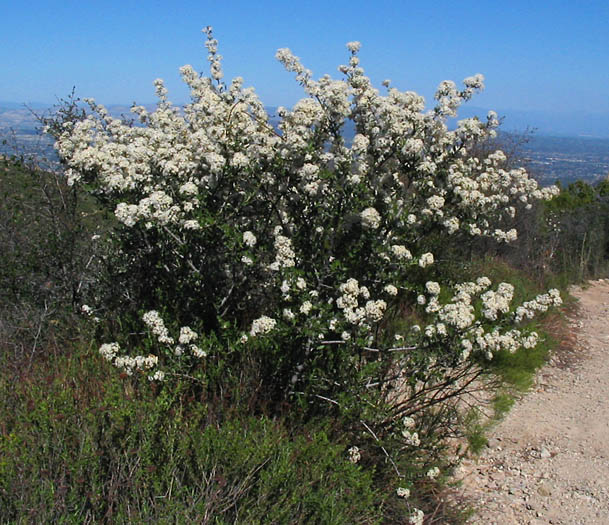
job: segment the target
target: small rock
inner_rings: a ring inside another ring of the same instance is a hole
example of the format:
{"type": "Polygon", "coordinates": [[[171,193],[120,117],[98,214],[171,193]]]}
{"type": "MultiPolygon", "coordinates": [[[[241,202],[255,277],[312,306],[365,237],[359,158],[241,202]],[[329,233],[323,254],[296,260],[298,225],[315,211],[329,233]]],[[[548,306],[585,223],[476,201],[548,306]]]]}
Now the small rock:
{"type": "Polygon", "coordinates": [[[551,495],[551,491],[547,485],[543,484],[544,485],[540,485],[537,489],[538,494],[544,497],[547,497],[551,495]]]}
{"type": "Polygon", "coordinates": [[[489,437],[487,441],[487,447],[492,449],[497,448],[500,444],[501,439],[494,437],[489,437]]]}

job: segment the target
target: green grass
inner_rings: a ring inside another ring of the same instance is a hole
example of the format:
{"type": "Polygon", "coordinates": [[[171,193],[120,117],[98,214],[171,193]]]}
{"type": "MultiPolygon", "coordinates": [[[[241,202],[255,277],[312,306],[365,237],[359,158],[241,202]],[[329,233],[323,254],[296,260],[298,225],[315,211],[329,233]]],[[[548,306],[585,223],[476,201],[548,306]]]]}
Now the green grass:
{"type": "Polygon", "coordinates": [[[513,407],[515,400],[513,396],[505,392],[498,392],[493,399],[492,404],[493,409],[495,418],[502,419],[509,411],[513,407]]]}
{"type": "Polygon", "coordinates": [[[484,448],[488,442],[486,435],[489,426],[484,424],[483,416],[479,408],[476,407],[469,410],[466,415],[464,420],[465,434],[470,452],[475,455],[479,454],[484,448]]]}
{"type": "Polygon", "coordinates": [[[534,349],[521,349],[512,354],[506,351],[496,353],[489,365],[490,371],[497,376],[507,385],[518,391],[527,391],[533,384],[536,372],[546,363],[553,342],[546,333],[534,349]]]}

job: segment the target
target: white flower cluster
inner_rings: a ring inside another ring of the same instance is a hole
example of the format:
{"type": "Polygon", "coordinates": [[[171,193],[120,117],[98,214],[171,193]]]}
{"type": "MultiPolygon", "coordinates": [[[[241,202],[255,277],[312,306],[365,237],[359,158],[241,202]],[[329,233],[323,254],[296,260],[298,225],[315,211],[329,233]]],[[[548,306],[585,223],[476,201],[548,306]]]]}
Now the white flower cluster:
{"type": "Polygon", "coordinates": [[[504,231],[499,229],[495,229],[493,236],[496,240],[505,242],[507,243],[515,241],[517,238],[517,232],[514,228],[507,231],[504,231]]]}
{"type": "MultiPolygon", "coordinates": [[[[530,349],[536,347],[540,336],[535,332],[527,333],[514,328],[502,331],[498,325],[485,329],[481,324],[482,318],[477,319],[472,303],[474,296],[480,294],[482,317],[487,320],[496,321],[499,313],[509,313],[514,290],[510,283],[500,283],[495,291],[489,289],[492,283],[487,277],[480,277],[474,282],[459,283],[454,286],[455,293],[448,304],[440,304],[438,297],[440,289],[432,280],[425,285],[430,296],[428,300],[424,295],[418,295],[418,303],[425,306],[425,311],[435,316],[423,332],[425,338],[432,341],[449,335],[449,327],[457,331],[461,339],[459,347],[454,349],[459,352],[460,361],[466,360],[475,349],[490,359],[498,352],[503,350],[513,353],[521,348],[530,349]]],[[[537,311],[546,311],[549,307],[562,304],[558,290],[553,289],[518,307],[511,318],[518,322],[525,318],[532,318],[537,311]]],[[[510,318],[504,318],[504,324],[508,322],[510,318]]]]}
{"type": "Polygon", "coordinates": [[[365,153],[371,141],[364,135],[360,134],[356,134],[352,142],[352,151],[360,153],[365,153]]]}
{"type": "Polygon", "coordinates": [[[437,211],[441,210],[444,205],[445,201],[445,200],[442,196],[436,195],[434,195],[426,199],[427,207],[432,211],[437,211]]]}
{"type": "MultiPolygon", "coordinates": [[[[478,158],[458,159],[449,169],[449,190],[456,198],[457,208],[474,212],[469,218],[458,226],[473,235],[482,235],[492,237],[499,241],[511,242],[517,239],[517,232],[514,228],[507,231],[497,228],[491,230],[489,220],[480,216],[515,219],[516,209],[512,203],[529,207],[536,200],[549,200],[559,192],[558,187],[539,188],[537,182],[529,178],[524,170],[518,169],[507,171],[501,167],[505,162],[506,158],[502,151],[498,151],[488,156],[482,163],[478,158]],[[471,217],[478,217],[478,222],[472,221],[471,217]]],[[[448,229],[452,229],[455,223],[446,223],[448,229]]]]}
{"type": "Polygon", "coordinates": [[[396,490],[396,493],[398,497],[406,499],[410,496],[410,490],[407,488],[402,487],[398,487],[396,490]]]}
{"type": "Polygon", "coordinates": [[[367,228],[374,229],[379,229],[381,222],[381,216],[375,208],[369,207],[371,208],[367,208],[361,212],[361,217],[362,225],[367,228]]]}
{"type": "Polygon", "coordinates": [[[436,282],[432,281],[428,281],[425,286],[428,293],[432,295],[439,295],[441,290],[441,289],[440,285],[436,282]]]}
{"type": "Polygon", "coordinates": [[[153,334],[157,336],[158,341],[163,344],[168,344],[170,345],[174,343],[174,339],[169,336],[168,331],[162,319],[157,311],[153,310],[145,313],[142,317],[142,319],[149,328],[153,334]]]}
{"type": "Polygon", "coordinates": [[[398,293],[398,288],[395,286],[391,284],[389,284],[384,287],[384,290],[388,295],[392,296],[396,296],[398,293]]]}
{"type": "Polygon", "coordinates": [[[361,43],[358,41],[347,42],[346,46],[349,50],[350,51],[355,54],[356,53],[360,50],[361,46],[361,43]]]}
{"type": "Polygon", "coordinates": [[[357,446],[353,446],[349,448],[348,452],[349,456],[349,461],[354,464],[355,464],[359,462],[361,458],[361,453],[358,447],[357,446]]]}
{"type": "Polygon", "coordinates": [[[246,231],[243,235],[243,242],[249,247],[253,247],[256,245],[257,239],[255,235],[250,231],[246,231]]]}
{"type": "Polygon", "coordinates": [[[99,353],[108,361],[113,361],[116,356],[120,350],[120,345],[115,342],[111,343],[106,343],[101,345],[99,349],[99,353]]]}
{"type": "Polygon", "coordinates": [[[411,430],[415,427],[415,422],[413,418],[409,417],[405,417],[402,421],[404,427],[401,433],[404,439],[406,444],[417,448],[420,444],[420,439],[417,432],[411,430]]]}
{"type": "Polygon", "coordinates": [[[499,284],[496,291],[488,290],[480,296],[483,303],[483,307],[482,312],[485,317],[490,320],[496,320],[499,312],[506,313],[509,311],[511,302],[513,297],[514,289],[513,285],[504,282],[499,284]]]}
{"type": "Polygon", "coordinates": [[[420,444],[420,439],[417,432],[409,432],[411,431],[405,429],[402,432],[403,437],[406,444],[414,447],[418,447],[420,444]]]}
{"type": "Polygon", "coordinates": [[[481,276],[474,282],[470,282],[460,283],[455,285],[455,289],[459,292],[463,292],[471,295],[479,293],[490,287],[492,283],[490,279],[485,276],[481,276]]]}
{"type": "Polygon", "coordinates": [[[516,308],[514,315],[514,321],[519,322],[526,318],[530,319],[534,317],[536,312],[546,312],[550,306],[558,306],[562,304],[562,299],[560,296],[560,292],[556,289],[550,289],[547,293],[539,295],[532,300],[524,303],[520,306],[516,308]]]}
{"type": "MultiPolygon", "coordinates": [[[[184,326],[180,328],[178,340],[179,344],[174,347],[173,352],[175,356],[182,356],[187,348],[195,357],[200,358],[206,357],[206,352],[192,342],[199,338],[198,334],[188,326],[184,326]]],[[[167,329],[162,319],[157,311],[149,311],[142,316],[142,319],[149,328],[153,334],[157,336],[158,342],[165,345],[174,345],[174,339],[170,337],[167,329]]]]}
{"type": "Polygon", "coordinates": [[[444,227],[446,228],[448,233],[451,235],[455,233],[459,230],[460,226],[460,222],[458,218],[454,217],[450,217],[443,222],[444,227]]]}
{"type": "Polygon", "coordinates": [[[362,325],[367,321],[375,323],[380,321],[383,317],[387,306],[386,302],[382,300],[369,300],[370,296],[368,288],[364,286],[360,286],[356,279],[350,278],[344,283],[340,285],[339,289],[342,295],[338,297],[336,304],[343,314],[348,323],[355,325],[362,325]],[[359,305],[359,297],[362,297],[367,302],[362,306],[359,305]]]}
{"type": "Polygon", "coordinates": [[[198,346],[191,343],[199,338],[198,334],[189,327],[185,326],[180,328],[180,332],[178,340],[180,344],[175,347],[174,352],[175,356],[182,356],[187,349],[196,357],[199,358],[207,357],[207,353],[198,346]]]}
{"type": "MultiPolygon", "coordinates": [[[[504,350],[513,353],[522,348],[530,349],[535,347],[539,339],[537,332],[532,332],[528,335],[523,333],[517,329],[512,329],[502,333],[497,327],[489,332],[485,331],[482,327],[477,327],[469,334],[479,350],[483,352],[490,361],[495,353],[504,350]]],[[[470,346],[467,344],[463,346],[469,351],[470,346]]]]}
{"type": "Polygon", "coordinates": [[[463,298],[453,298],[454,302],[443,305],[438,309],[438,319],[442,322],[455,327],[460,330],[464,330],[473,324],[475,320],[474,309],[472,305],[467,302],[463,298]]]}
{"type": "Polygon", "coordinates": [[[148,376],[148,380],[152,382],[152,381],[156,381],[160,382],[164,381],[166,373],[161,370],[157,370],[154,374],[148,376]]]}
{"type": "Polygon", "coordinates": [[[187,344],[197,339],[199,335],[186,325],[185,327],[181,327],[180,332],[179,339],[179,343],[183,344],[187,344]]]}
{"type": "Polygon", "coordinates": [[[293,267],[295,264],[295,253],[293,249],[291,241],[288,237],[279,234],[276,235],[274,244],[276,252],[275,262],[271,264],[271,269],[276,270],[287,267],[293,267]]]}
{"type": "MultiPolygon", "coordinates": [[[[120,345],[115,342],[111,343],[102,344],[99,351],[103,357],[128,375],[132,375],[135,370],[145,371],[151,369],[159,364],[159,357],[151,354],[147,356],[135,355],[137,356],[118,355],[120,351],[120,345]]],[[[174,355],[179,356],[183,355],[185,350],[189,349],[193,356],[200,358],[206,357],[206,352],[191,342],[198,338],[198,334],[189,327],[185,326],[180,328],[179,343],[173,350],[174,355]]],[[[143,321],[157,338],[158,342],[164,345],[170,345],[174,344],[174,339],[169,336],[168,331],[162,319],[157,311],[148,311],[142,317],[143,321]]],[[[158,370],[153,374],[148,376],[149,381],[162,381],[165,376],[165,372],[158,370]]]]}
{"type": "Polygon", "coordinates": [[[423,511],[417,508],[413,509],[413,514],[410,515],[408,523],[411,525],[423,525],[424,521],[424,516],[425,516],[423,511]]]}
{"type": "Polygon", "coordinates": [[[304,301],[300,307],[300,312],[305,315],[308,315],[311,310],[313,307],[312,303],[310,301],[306,300],[307,301],[304,301]]]}
{"type": "Polygon", "coordinates": [[[419,263],[418,263],[420,267],[424,268],[434,263],[434,258],[433,254],[428,252],[429,253],[424,253],[419,259],[419,263]]]}
{"type": "Polygon", "coordinates": [[[93,307],[92,309],[89,305],[83,304],[81,307],[81,311],[84,315],[91,316],[93,313],[93,307]]]}
{"type": "Polygon", "coordinates": [[[251,336],[254,337],[260,334],[264,334],[268,333],[274,329],[277,323],[277,320],[264,315],[259,318],[253,321],[251,326],[250,333],[251,336]]]}
{"type": "Polygon", "coordinates": [[[110,343],[102,344],[99,349],[99,353],[107,360],[119,369],[123,371],[131,377],[136,369],[142,371],[149,370],[158,365],[158,357],[154,355],[143,356],[139,355],[134,357],[118,355],[121,346],[116,342],[110,343]]]}
{"type": "Polygon", "coordinates": [[[380,322],[383,318],[387,305],[385,301],[381,300],[375,300],[373,301],[367,301],[365,305],[365,311],[368,319],[373,322],[380,322]]]}
{"type": "Polygon", "coordinates": [[[403,245],[392,245],[391,248],[392,253],[399,259],[411,260],[412,259],[412,255],[410,251],[403,245]]]}
{"type": "Polygon", "coordinates": [[[192,344],[188,346],[188,347],[193,355],[198,358],[202,358],[207,357],[207,353],[202,349],[196,345],[192,344]]]}
{"type": "Polygon", "coordinates": [[[440,473],[440,471],[438,467],[433,467],[427,471],[426,476],[430,479],[434,479],[438,477],[440,473]]]}

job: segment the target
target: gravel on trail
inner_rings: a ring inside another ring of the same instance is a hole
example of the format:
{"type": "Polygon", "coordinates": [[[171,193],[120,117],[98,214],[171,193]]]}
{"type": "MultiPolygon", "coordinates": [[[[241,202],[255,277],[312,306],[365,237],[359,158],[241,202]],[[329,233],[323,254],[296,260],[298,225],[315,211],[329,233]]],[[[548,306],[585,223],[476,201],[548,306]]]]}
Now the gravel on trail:
{"type": "Polygon", "coordinates": [[[571,292],[578,300],[577,314],[567,322],[576,342],[568,367],[558,354],[538,373],[535,385],[491,432],[488,446],[478,458],[464,461],[457,471],[457,478],[462,480],[460,499],[468,502],[478,510],[468,523],[489,525],[536,524],[596,524],[609,525],[609,280],[600,279],[582,287],[574,287],[571,292]]]}

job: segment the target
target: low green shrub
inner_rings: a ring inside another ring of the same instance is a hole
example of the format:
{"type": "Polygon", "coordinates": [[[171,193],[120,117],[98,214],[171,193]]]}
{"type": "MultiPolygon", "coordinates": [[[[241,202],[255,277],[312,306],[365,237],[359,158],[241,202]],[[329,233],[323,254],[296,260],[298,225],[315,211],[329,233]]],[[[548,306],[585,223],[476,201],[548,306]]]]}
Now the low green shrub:
{"type": "Polygon", "coordinates": [[[120,378],[110,374],[107,365],[84,351],[38,363],[17,383],[5,374],[0,375],[0,493],[1,523],[328,523],[381,523],[382,499],[373,485],[373,472],[350,462],[345,442],[330,441],[327,426],[321,423],[304,428],[288,429],[282,420],[234,414],[220,424],[209,420],[205,405],[195,402],[184,404],[166,390],[158,394],[135,392],[120,378]]]}

